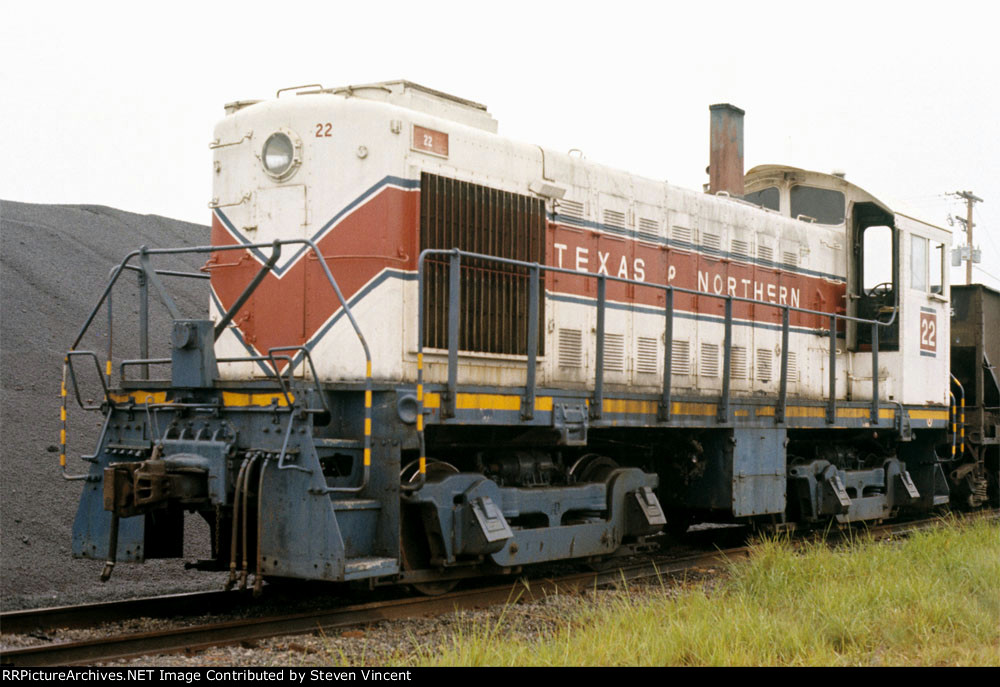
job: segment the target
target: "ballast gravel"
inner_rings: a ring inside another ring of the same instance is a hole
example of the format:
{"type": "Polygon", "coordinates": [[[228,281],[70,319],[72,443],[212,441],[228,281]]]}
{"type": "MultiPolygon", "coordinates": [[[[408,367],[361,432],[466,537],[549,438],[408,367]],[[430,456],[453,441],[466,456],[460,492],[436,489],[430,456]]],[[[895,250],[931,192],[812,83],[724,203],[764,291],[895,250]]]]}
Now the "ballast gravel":
{"type": "MultiPolygon", "coordinates": [[[[151,248],[205,245],[211,241],[208,226],[90,205],[39,205],[0,200],[0,606],[3,610],[68,604],[221,587],[225,577],[183,570],[183,560],[152,561],[143,565],[118,565],[110,582],[103,584],[98,579],[104,563],[71,558],[71,531],[83,483],[63,480],[59,466],[61,362],[108,280],[111,269],[131,251],[145,245],[151,248]]],[[[136,277],[127,274],[113,294],[115,367],[125,357],[138,357],[138,293],[136,277]]],[[[73,401],[69,409],[69,473],[84,473],[87,466],[78,455],[94,451],[100,427],[100,414],[81,411],[73,401]]],[[[209,298],[207,282],[164,277],[180,311],[190,317],[207,317],[209,298]]],[[[151,294],[150,354],[166,355],[170,320],[164,306],[151,294]]],[[[83,339],[77,349],[95,351],[103,368],[107,349],[107,311],[102,309],[95,319],[92,334],[83,339]]],[[[84,401],[100,398],[100,386],[93,361],[79,361],[79,384],[84,401]]],[[[208,527],[193,515],[186,522],[190,547],[185,556],[195,559],[208,544],[208,527]]],[[[195,255],[156,260],[155,267],[197,272],[206,257],[195,255]]]]}

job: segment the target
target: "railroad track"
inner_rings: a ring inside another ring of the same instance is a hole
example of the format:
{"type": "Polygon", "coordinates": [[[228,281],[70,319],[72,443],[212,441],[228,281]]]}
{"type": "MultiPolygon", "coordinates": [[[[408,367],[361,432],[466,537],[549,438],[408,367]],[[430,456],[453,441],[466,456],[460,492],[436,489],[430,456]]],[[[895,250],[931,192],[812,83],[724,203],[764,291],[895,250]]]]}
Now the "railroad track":
{"type": "MultiPolygon", "coordinates": [[[[145,632],[138,632],[89,640],[60,642],[3,651],[0,660],[3,665],[38,666],[86,665],[154,654],[198,651],[220,645],[255,641],[271,637],[331,630],[380,621],[439,614],[519,601],[530,601],[557,593],[566,593],[610,584],[676,574],[699,568],[723,565],[747,557],[750,547],[741,546],[679,557],[654,557],[638,562],[614,565],[604,570],[570,574],[554,578],[542,578],[458,591],[435,597],[390,598],[358,604],[345,604],[341,597],[338,604],[324,608],[145,632]]],[[[93,627],[105,622],[138,617],[142,615],[165,617],[233,611],[248,604],[248,596],[226,591],[165,596],[123,602],[0,613],[0,625],[5,633],[30,631],[39,632],[58,627],[93,627]]],[[[875,527],[868,530],[876,537],[897,536],[938,523],[939,518],[875,527]]],[[[974,516],[997,519],[997,511],[991,511],[974,516]]]]}

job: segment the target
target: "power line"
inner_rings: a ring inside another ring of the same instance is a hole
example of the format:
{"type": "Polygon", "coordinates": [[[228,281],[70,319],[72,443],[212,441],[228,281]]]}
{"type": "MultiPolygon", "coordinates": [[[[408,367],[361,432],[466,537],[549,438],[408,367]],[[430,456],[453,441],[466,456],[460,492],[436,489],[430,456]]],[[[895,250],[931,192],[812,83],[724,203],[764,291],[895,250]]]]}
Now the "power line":
{"type": "Polygon", "coordinates": [[[980,267],[977,265],[973,266],[981,272],[994,279],[998,281],[1000,281],[1000,277],[997,276],[980,267]]]}

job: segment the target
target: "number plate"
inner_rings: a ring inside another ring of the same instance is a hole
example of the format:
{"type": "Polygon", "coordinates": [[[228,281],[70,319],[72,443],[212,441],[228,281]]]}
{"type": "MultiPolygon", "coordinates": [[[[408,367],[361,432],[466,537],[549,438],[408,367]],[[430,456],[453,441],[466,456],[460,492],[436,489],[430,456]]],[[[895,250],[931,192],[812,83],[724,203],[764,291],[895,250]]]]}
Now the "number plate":
{"type": "Polygon", "coordinates": [[[937,350],[937,316],[936,312],[929,312],[925,310],[921,310],[920,315],[920,350],[922,354],[935,355],[937,350]]]}
{"type": "Polygon", "coordinates": [[[413,125],[413,135],[411,147],[414,150],[442,157],[447,158],[449,153],[449,139],[448,134],[416,125],[413,125]]]}

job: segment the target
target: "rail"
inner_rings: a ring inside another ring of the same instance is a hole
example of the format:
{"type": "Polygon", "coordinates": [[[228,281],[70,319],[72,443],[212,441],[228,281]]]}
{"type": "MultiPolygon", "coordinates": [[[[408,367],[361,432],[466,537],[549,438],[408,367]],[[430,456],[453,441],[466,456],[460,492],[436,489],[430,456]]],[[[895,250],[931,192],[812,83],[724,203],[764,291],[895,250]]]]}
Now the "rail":
{"type": "MultiPolygon", "coordinates": [[[[780,303],[774,303],[726,294],[714,294],[671,285],[659,284],[603,274],[598,274],[455,249],[424,249],[418,257],[417,425],[420,450],[418,481],[409,487],[414,490],[422,486],[426,478],[426,450],[423,425],[424,405],[423,362],[425,331],[425,264],[429,256],[447,257],[449,262],[448,315],[448,369],[446,390],[441,397],[441,415],[446,418],[454,416],[457,390],[461,295],[460,291],[462,259],[478,260],[522,268],[529,272],[529,300],[525,390],[521,405],[523,419],[532,419],[537,388],[536,374],[538,345],[538,323],[543,273],[563,274],[597,281],[597,333],[594,390],[590,411],[592,419],[600,419],[603,413],[606,291],[608,281],[661,291],[665,294],[664,319],[665,348],[661,396],[658,411],[658,421],[671,421],[671,396],[672,340],[675,293],[724,301],[724,346],[721,396],[718,404],[717,423],[729,423],[733,311],[733,303],[741,303],[780,310],[782,314],[781,370],[775,422],[784,422],[788,396],[788,349],[791,313],[796,312],[828,319],[829,353],[830,364],[826,419],[828,424],[835,423],[837,410],[836,383],[837,322],[842,321],[871,326],[872,335],[872,393],[870,419],[873,426],[879,425],[878,356],[878,329],[893,325],[898,312],[898,295],[889,321],[870,320],[843,314],[818,311],[780,303]]],[[[751,319],[748,324],[755,329],[760,324],[751,319]]]]}
{"type": "MultiPolygon", "coordinates": [[[[145,246],[131,252],[111,271],[108,283],[78,333],[64,359],[61,393],[61,445],[60,461],[64,479],[86,479],[88,475],[71,475],[66,472],[67,379],[71,380],[80,406],[88,411],[102,407],[84,404],[80,396],[72,363],[74,357],[92,357],[97,365],[106,404],[113,405],[109,390],[112,371],[113,316],[112,311],[112,295],[115,285],[126,271],[137,272],[139,281],[140,359],[121,361],[120,372],[123,381],[126,367],[140,366],[142,379],[149,379],[149,365],[170,364],[170,359],[149,358],[148,343],[149,309],[148,305],[149,285],[153,286],[173,319],[180,319],[181,314],[162,281],[161,276],[209,279],[209,275],[171,270],[152,269],[150,256],[215,253],[271,248],[271,255],[215,327],[214,336],[217,341],[227,325],[277,263],[283,246],[298,245],[316,255],[325,275],[352,327],[362,347],[366,361],[365,380],[365,426],[363,464],[364,470],[361,485],[337,490],[351,493],[363,490],[367,483],[370,470],[371,452],[372,360],[369,346],[338,284],[315,242],[311,239],[285,239],[266,243],[151,249],[145,246]],[[105,304],[108,308],[108,350],[105,380],[96,354],[91,351],[77,351],[78,346],[105,304]],[[131,264],[137,258],[139,265],[131,264]]],[[[261,365],[269,375],[272,371],[286,401],[289,414],[293,409],[293,401],[283,373],[278,370],[277,359],[287,360],[290,381],[295,366],[305,360],[311,370],[321,408],[303,408],[308,414],[331,413],[310,354],[304,345],[270,348],[266,355],[218,359],[222,363],[243,362],[270,363],[270,368],[261,365]],[[289,351],[300,351],[302,355],[296,364],[289,351]]],[[[279,469],[289,469],[295,466],[284,465],[284,446],[278,462],[279,469]]]]}

